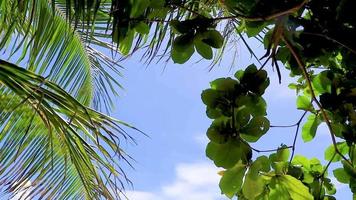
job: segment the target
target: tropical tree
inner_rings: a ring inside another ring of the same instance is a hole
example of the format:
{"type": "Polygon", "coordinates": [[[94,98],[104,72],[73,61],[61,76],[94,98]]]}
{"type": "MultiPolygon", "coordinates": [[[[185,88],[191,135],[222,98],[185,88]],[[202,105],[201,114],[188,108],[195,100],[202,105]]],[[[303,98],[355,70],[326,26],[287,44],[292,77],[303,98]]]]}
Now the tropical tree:
{"type": "Polygon", "coordinates": [[[129,158],[119,145],[121,139],[133,139],[120,127],[129,125],[100,112],[109,112],[112,107],[111,97],[117,94],[117,89],[121,87],[117,79],[121,74],[121,67],[110,55],[116,49],[107,39],[106,29],[111,30],[105,25],[109,17],[110,4],[103,2],[95,13],[95,22],[91,20],[93,14],[89,12],[72,20],[71,12],[79,11],[77,2],[40,0],[32,1],[10,1],[0,1],[0,47],[3,53],[0,60],[0,176],[1,191],[6,194],[16,194],[23,190],[21,198],[70,199],[114,199],[128,180],[121,168],[122,162],[129,162],[129,158]]]}
{"type": "Polygon", "coordinates": [[[234,78],[223,78],[212,81],[211,88],[202,92],[202,99],[207,108],[207,116],[213,120],[206,134],[210,140],[205,153],[218,167],[222,167],[220,186],[222,193],[231,198],[237,195],[239,199],[333,199],[336,190],[330,180],[328,169],[332,162],[339,162],[339,167],[332,172],[339,182],[349,184],[351,192],[356,193],[355,143],[356,139],[355,83],[356,19],[352,10],[354,3],[350,0],[331,1],[311,0],[289,0],[285,1],[233,0],[216,1],[178,0],[44,1],[1,1],[2,49],[8,49],[9,55],[21,54],[16,64],[20,65],[23,60],[29,60],[22,68],[1,59],[0,82],[3,86],[1,110],[6,118],[1,118],[2,137],[2,176],[9,187],[17,189],[29,179],[35,188],[31,194],[60,198],[73,197],[102,198],[114,198],[118,188],[111,174],[119,170],[107,149],[124,156],[117,143],[112,128],[126,136],[115,124],[120,123],[89,108],[101,109],[108,107],[113,80],[107,70],[117,71],[113,61],[97,50],[102,48],[128,56],[143,48],[141,55],[149,63],[154,60],[171,59],[176,63],[185,64],[196,51],[203,59],[212,60],[211,67],[219,63],[224,55],[233,56],[224,50],[235,47],[237,38],[242,41],[260,66],[251,65],[237,72],[234,78]],[[266,134],[272,126],[266,116],[266,104],[263,95],[270,82],[265,67],[273,66],[281,82],[280,68],[282,64],[290,71],[290,75],[299,79],[289,87],[298,91],[297,108],[305,112],[292,126],[296,129],[292,134],[292,144],[265,150],[253,148],[253,143],[266,134]],[[330,147],[325,150],[326,166],[322,166],[318,159],[295,155],[296,143],[300,130],[304,142],[311,141],[315,136],[317,128],[324,122],[330,130],[330,147]],[[266,53],[259,59],[247,42],[246,37],[253,37],[265,47],[266,53]],[[253,152],[273,153],[268,156],[253,157],[253,152]],[[44,153],[46,156],[37,156],[36,152],[44,153]],[[62,28],[56,29],[61,22],[62,28]],[[99,94],[105,94],[102,100],[99,94]],[[13,147],[19,149],[16,154],[13,147]],[[34,163],[33,158],[40,159],[34,163]]]}

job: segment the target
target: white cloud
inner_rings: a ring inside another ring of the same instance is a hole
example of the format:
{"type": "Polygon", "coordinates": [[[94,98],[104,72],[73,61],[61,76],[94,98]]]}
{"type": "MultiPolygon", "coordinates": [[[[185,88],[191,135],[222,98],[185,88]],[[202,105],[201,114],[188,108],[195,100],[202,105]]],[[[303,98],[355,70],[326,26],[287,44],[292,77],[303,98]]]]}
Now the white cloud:
{"type": "Polygon", "coordinates": [[[136,191],[127,191],[126,195],[128,199],[133,200],[160,200],[160,198],[153,193],[148,192],[136,191]]]}
{"type": "Polygon", "coordinates": [[[220,177],[217,173],[219,169],[214,167],[212,164],[201,162],[202,163],[179,164],[176,168],[175,180],[171,183],[160,188],[158,192],[136,191],[131,191],[127,192],[127,198],[135,200],[198,200],[202,199],[207,200],[217,200],[226,199],[221,194],[218,185],[220,177]]]}

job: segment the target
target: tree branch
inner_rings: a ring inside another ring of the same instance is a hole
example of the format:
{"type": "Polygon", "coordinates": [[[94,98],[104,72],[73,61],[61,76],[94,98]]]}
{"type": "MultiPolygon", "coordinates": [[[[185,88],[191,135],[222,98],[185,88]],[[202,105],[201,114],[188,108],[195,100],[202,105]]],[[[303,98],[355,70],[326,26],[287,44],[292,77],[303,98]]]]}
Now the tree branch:
{"type": "Polygon", "coordinates": [[[282,38],[284,42],[285,42],[287,47],[297,62],[298,66],[301,70],[306,81],[307,85],[310,90],[311,95],[312,99],[317,105],[318,106],[325,121],[329,130],[333,145],[335,149],[335,152],[339,155],[352,166],[354,165],[339,151],[334,133],[331,124],[330,120],[326,112],[319,101],[316,97],[309,75],[303,62],[294,48],[290,41],[286,39],[284,35],[282,35],[282,38]]]}

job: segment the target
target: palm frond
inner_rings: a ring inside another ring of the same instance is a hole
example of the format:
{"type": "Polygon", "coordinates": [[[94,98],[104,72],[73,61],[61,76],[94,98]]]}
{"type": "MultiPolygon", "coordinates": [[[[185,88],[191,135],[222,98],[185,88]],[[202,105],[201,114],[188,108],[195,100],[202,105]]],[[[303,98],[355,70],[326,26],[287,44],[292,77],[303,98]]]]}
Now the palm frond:
{"type": "MultiPolygon", "coordinates": [[[[112,105],[110,95],[117,95],[117,86],[122,87],[116,79],[121,75],[120,68],[122,68],[116,61],[108,55],[114,48],[106,42],[102,42],[101,37],[95,35],[101,31],[98,26],[92,28],[90,32],[74,28],[75,24],[68,23],[66,14],[60,4],[51,4],[48,0],[28,1],[2,1],[0,9],[0,26],[5,28],[0,29],[0,47],[10,55],[10,59],[18,63],[23,63],[29,70],[46,77],[50,80],[56,83],[85,105],[90,105],[96,108],[105,108],[108,112],[112,105]],[[92,46],[98,47],[107,53],[96,50],[92,46]],[[11,13],[18,13],[16,16],[11,13]]],[[[98,22],[103,22],[100,18],[102,12],[97,11],[98,22]]]]}
{"type": "Polygon", "coordinates": [[[84,106],[78,101],[54,83],[25,69],[0,59],[0,79],[1,99],[0,111],[1,115],[0,122],[0,184],[7,187],[6,192],[15,192],[30,181],[31,192],[26,197],[31,199],[40,197],[58,199],[98,199],[102,198],[114,199],[114,194],[122,189],[123,181],[127,180],[118,163],[119,159],[128,162],[129,157],[122,150],[119,145],[121,139],[132,139],[119,125],[129,126],[129,125],[104,115],[84,106]]]}

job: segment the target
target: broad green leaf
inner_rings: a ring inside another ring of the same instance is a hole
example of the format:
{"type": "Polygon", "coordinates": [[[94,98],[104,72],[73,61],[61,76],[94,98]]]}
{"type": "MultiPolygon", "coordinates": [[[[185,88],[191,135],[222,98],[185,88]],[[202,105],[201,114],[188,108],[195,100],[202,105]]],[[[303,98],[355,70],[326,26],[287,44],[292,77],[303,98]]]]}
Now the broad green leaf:
{"type": "Polygon", "coordinates": [[[248,199],[254,199],[258,196],[263,193],[265,189],[265,185],[267,184],[266,180],[261,177],[260,172],[260,171],[267,172],[270,170],[270,164],[269,159],[265,156],[261,156],[256,159],[252,164],[245,178],[242,189],[243,195],[248,199]]]}
{"type": "Polygon", "coordinates": [[[295,155],[292,161],[293,166],[294,165],[300,165],[307,169],[310,169],[310,161],[305,157],[301,155],[295,155]]]}
{"type": "Polygon", "coordinates": [[[242,129],[241,130],[241,137],[247,141],[250,142],[254,142],[258,141],[258,139],[266,133],[269,129],[270,124],[268,119],[264,117],[258,116],[253,118],[252,118],[250,122],[247,125],[247,126],[242,129]]]}
{"type": "Polygon", "coordinates": [[[238,83],[237,81],[231,78],[219,78],[217,79],[216,79],[210,83],[212,89],[214,89],[220,91],[234,91],[236,86],[238,83]]]}
{"type": "Polygon", "coordinates": [[[202,38],[203,36],[202,42],[203,42],[214,48],[220,48],[222,47],[224,42],[224,38],[222,36],[219,31],[215,30],[209,30],[205,32],[204,31],[202,38]]]}
{"type": "Polygon", "coordinates": [[[352,166],[347,162],[344,160],[340,161],[342,162],[344,169],[350,176],[351,177],[354,179],[356,179],[356,167],[352,166]]]}
{"type": "Polygon", "coordinates": [[[288,170],[287,174],[292,176],[296,178],[297,179],[298,179],[302,178],[303,174],[303,171],[301,167],[293,166],[294,165],[290,165],[288,166],[288,170]]]}
{"type": "Polygon", "coordinates": [[[209,60],[213,58],[213,52],[211,47],[205,43],[198,39],[195,39],[194,41],[195,47],[198,53],[204,58],[209,60]]]}
{"type": "Polygon", "coordinates": [[[331,86],[332,82],[328,77],[329,71],[324,71],[320,73],[312,79],[313,88],[317,91],[318,94],[327,93],[331,93],[331,86]]]}
{"type": "Polygon", "coordinates": [[[182,64],[189,60],[191,56],[192,56],[194,52],[194,48],[192,36],[188,35],[184,35],[176,37],[173,43],[171,53],[172,61],[173,59],[174,63],[182,64]]]}
{"type": "Polygon", "coordinates": [[[229,138],[229,136],[221,134],[220,132],[213,127],[210,127],[207,132],[207,137],[213,142],[218,144],[222,144],[227,142],[229,138]]]}
{"type": "Polygon", "coordinates": [[[266,109],[267,105],[265,101],[262,97],[255,95],[247,95],[245,96],[239,96],[236,100],[236,104],[239,106],[246,106],[248,110],[251,114],[253,116],[264,116],[268,113],[266,113],[266,109]]]}
{"type": "Polygon", "coordinates": [[[231,168],[226,170],[223,175],[223,176],[220,181],[219,186],[223,194],[225,194],[228,198],[232,198],[235,194],[241,190],[242,182],[243,182],[243,178],[247,169],[245,164],[238,163],[233,167],[231,168]]]}
{"type": "MultiPolygon", "coordinates": [[[[332,161],[332,162],[336,162],[341,160],[341,156],[335,153],[335,148],[333,144],[326,149],[324,154],[325,160],[332,161]]],[[[346,142],[338,142],[336,146],[341,154],[346,155],[348,153],[349,149],[349,148],[346,142]]]]}
{"type": "Polygon", "coordinates": [[[314,199],[312,195],[309,192],[308,187],[304,185],[301,181],[289,175],[284,175],[277,178],[280,179],[280,184],[284,186],[287,190],[291,198],[291,199],[300,200],[310,200],[314,199]]]}
{"type": "Polygon", "coordinates": [[[297,107],[298,109],[311,111],[313,110],[313,106],[312,106],[310,98],[309,98],[305,96],[298,96],[297,99],[297,107]]]}
{"type": "Polygon", "coordinates": [[[270,184],[269,183],[269,188],[270,192],[269,193],[269,199],[274,200],[274,199],[279,200],[288,200],[292,198],[290,196],[288,190],[284,185],[282,185],[279,177],[273,177],[270,184]]]}
{"type": "Polygon", "coordinates": [[[315,158],[311,158],[310,161],[310,171],[315,174],[316,173],[322,174],[322,173],[324,169],[319,160],[315,158]]]}
{"type": "Polygon", "coordinates": [[[274,162],[287,161],[289,160],[290,155],[290,151],[287,147],[286,149],[287,146],[286,145],[282,145],[277,151],[276,156],[274,160],[274,162]]]}
{"type": "Polygon", "coordinates": [[[201,95],[201,98],[204,104],[208,107],[215,107],[217,102],[216,102],[222,95],[215,90],[211,89],[207,89],[203,91],[201,95]]]}
{"type": "Polygon", "coordinates": [[[241,129],[239,128],[246,126],[248,123],[251,117],[249,110],[247,107],[241,107],[239,108],[234,110],[235,112],[235,125],[237,129],[241,129]]]}
{"type": "Polygon", "coordinates": [[[302,129],[302,138],[304,142],[308,142],[312,140],[315,136],[316,135],[317,127],[320,125],[321,121],[315,114],[312,114],[308,116],[307,120],[303,126],[302,129]]]}
{"type": "Polygon", "coordinates": [[[350,182],[350,175],[343,169],[345,168],[336,168],[338,169],[334,169],[333,172],[334,176],[339,182],[347,184],[350,182]]]}
{"type": "Polygon", "coordinates": [[[239,70],[233,75],[239,80],[241,80],[241,78],[242,78],[244,74],[244,70],[239,70]]]}
{"type": "Polygon", "coordinates": [[[249,146],[246,144],[242,142],[235,139],[234,140],[230,140],[226,143],[222,144],[218,144],[213,142],[209,142],[206,149],[206,153],[207,157],[214,161],[215,165],[219,167],[222,167],[226,169],[233,167],[238,161],[242,160],[243,164],[250,160],[252,156],[252,152],[249,146]]]}

